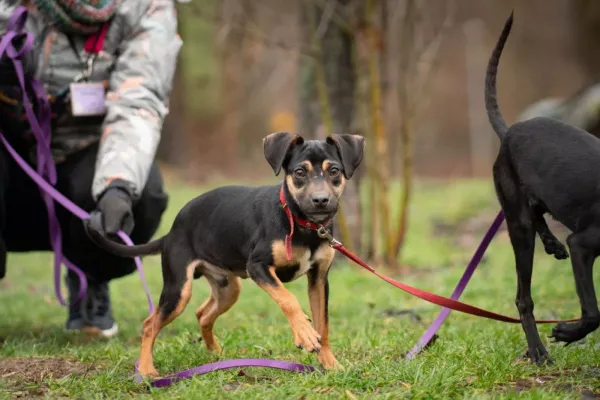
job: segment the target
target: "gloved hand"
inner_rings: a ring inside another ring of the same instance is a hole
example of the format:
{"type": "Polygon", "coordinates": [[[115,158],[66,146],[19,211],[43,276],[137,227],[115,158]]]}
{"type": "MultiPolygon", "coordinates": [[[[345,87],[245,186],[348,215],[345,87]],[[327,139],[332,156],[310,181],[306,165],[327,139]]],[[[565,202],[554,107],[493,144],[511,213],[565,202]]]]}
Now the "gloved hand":
{"type": "Polygon", "coordinates": [[[107,188],[99,198],[95,209],[90,215],[90,226],[94,229],[108,236],[115,236],[120,229],[128,235],[130,235],[134,227],[134,220],[132,208],[133,204],[131,189],[127,183],[121,180],[114,180],[107,188]]]}

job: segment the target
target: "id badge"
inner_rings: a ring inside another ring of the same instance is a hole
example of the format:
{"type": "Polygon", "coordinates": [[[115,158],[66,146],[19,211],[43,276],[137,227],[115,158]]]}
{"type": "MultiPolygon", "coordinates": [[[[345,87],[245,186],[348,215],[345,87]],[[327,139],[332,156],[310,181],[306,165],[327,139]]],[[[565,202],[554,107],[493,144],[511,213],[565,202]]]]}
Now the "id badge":
{"type": "Polygon", "coordinates": [[[71,83],[70,87],[71,99],[72,115],[77,117],[90,116],[100,116],[106,114],[105,92],[104,85],[100,83],[80,82],[82,83],[71,83]]]}

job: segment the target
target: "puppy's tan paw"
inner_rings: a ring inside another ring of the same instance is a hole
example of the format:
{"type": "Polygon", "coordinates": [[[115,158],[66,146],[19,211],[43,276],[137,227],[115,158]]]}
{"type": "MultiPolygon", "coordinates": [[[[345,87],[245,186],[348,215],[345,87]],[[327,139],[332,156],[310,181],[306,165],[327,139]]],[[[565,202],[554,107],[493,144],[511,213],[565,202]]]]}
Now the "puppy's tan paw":
{"type": "Polygon", "coordinates": [[[332,352],[329,348],[322,348],[318,355],[318,359],[321,364],[325,369],[330,370],[334,370],[341,371],[345,369],[342,364],[337,361],[332,352]]]}
{"type": "Polygon", "coordinates": [[[144,378],[155,378],[159,377],[159,374],[157,370],[153,367],[148,367],[150,368],[143,368],[145,369],[140,368],[139,371],[140,376],[141,376],[144,378]]]}
{"type": "Polygon", "coordinates": [[[220,354],[222,351],[221,347],[220,347],[214,334],[213,333],[212,329],[202,329],[202,339],[208,352],[220,354]]]}
{"type": "Polygon", "coordinates": [[[309,352],[317,352],[322,348],[320,343],[321,337],[312,326],[306,319],[301,319],[293,325],[292,329],[296,346],[309,352]]]}
{"type": "Polygon", "coordinates": [[[214,340],[210,343],[207,343],[206,345],[207,351],[212,352],[210,353],[220,354],[222,353],[222,349],[218,343],[217,344],[216,340],[214,340]]]}

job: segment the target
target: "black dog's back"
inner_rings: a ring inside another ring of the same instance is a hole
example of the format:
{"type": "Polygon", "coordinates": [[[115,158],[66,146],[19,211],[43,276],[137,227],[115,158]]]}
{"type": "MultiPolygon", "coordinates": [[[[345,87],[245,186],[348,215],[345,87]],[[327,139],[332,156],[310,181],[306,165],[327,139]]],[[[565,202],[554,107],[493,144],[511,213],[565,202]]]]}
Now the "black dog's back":
{"type": "Polygon", "coordinates": [[[589,219],[589,211],[596,212],[600,217],[600,212],[590,209],[593,201],[599,195],[600,169],[600,140],[587,132],[574,126],[551,118],[539,117],[516,123],[509,127],[502,115],[497,101],[496,84],[496,77],[501,54],[510,33],[513,21],[513,13],[507,20],[490,58],[486,75],[485,96],[488,118],[502,145],[494,168],[496,175],[518,181],[519,190],[528,197],[528,202],[535,207],[538,224],[545,224],[540,218],[543,213],[548,212],[556,219],[573,231],[582,228],[581,222],[589,219]]]}
{"type": "Polygon", "coordinates": [[[553,119],[540,117],[514,124],[509,130],[502,144],[507,148],[511,164],[528,196],[537,201],[543,201],[546,209],[552,216],[573,231],[581,228],[581,224],[589,212],[595,212],[592,207],[595,199],[600,198],[600,140],[587,132],[574,126],[553,119]]]}
{"type": "Polygon", "coordinates": [[[173,233],[181,229],[185,230],[185,236],[190,239],[190,244],[197,258],[233,271],[245,270],[249,254],[254,245],[260,237],[266,237],[265,229],[280,231],[280,234],[285,235],[281,221],[278,196],[280,185],[258,187],[242,186],[227,186],[216,188],[197,197],[184,206],[176,218],[173,225],[173,233]],[[271,221],[264,221],[267,217],[271,221]]]}

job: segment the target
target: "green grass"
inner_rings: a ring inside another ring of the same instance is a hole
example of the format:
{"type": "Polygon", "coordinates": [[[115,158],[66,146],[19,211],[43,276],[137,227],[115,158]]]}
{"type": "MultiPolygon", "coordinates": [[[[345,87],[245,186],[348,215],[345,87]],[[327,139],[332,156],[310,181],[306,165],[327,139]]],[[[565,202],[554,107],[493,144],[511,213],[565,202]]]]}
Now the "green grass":
{"type": "MultiPolygon", "coordinates": [[[[170,399],[257,398],[263,399],[390,398],[581,398],[584,391],[600,393],[600,335],[596,331],[584,343],[567,347],[547,342],[551,326],[541,324],[540,332],[555,362],[553,366],[537,367],[518,359],[525,349],[525,338],[519,325],[500,323],[452,312],[442,329],[437,342],[415,360],[405,361],[402,355],[409,350],[438,312],[440,308],[411,297],[354,266],[338,262],[331,273],[330,321],[332,347],[338,359],[347,369],[343,372],[301,374],[254,368],[244,369],[248,376],[238,376],[238,370],[221,371],[181,382],[162,390],[132,383],[133,365],[139,354],[141,322],[148,312],[144,295],[137,273],[111,284],[115,313],[121,329],[119,337],[109,341],[95,340],[62,332],[66,311],[57,304],[52,293],[52,267],[50,254],[37,254],[11,255],[7,279],[0,281],[0,360],[15,357],[62,357],[96,367],[84,376],[70,376],[36,382],[0,377],[0,399],[15,397],[20,394],[88,399],[146,397],[170,399]],[[384,310],[413,309],[424,322],[414,322],[407,316],[384,316],[384,310]]],[[[221,359],[253,357],[272,358],[317,365],[316,355],[301,352],[294,347],[287,321],[271,299],[250,281],[244,281],[241,300],[216,323],[216,334],[225,351],[222,356],[209,355],[198,340],[199,334],[193,311],[209,295],[206,281],[194,282],[194,292],[190,305],[181,317],[163,330],[155,346],[155,361],[159,372],[166,374],[221,359]]],[[[434,270],[403,278],[406,283],[444,295],[450,295],[477,243],[459,246],[454,235],[433,237],[433,220],[453,223],[485,211],[492,217],[498,208],[491,182],[456,181],[449,184],[419,183],[411,215],[412,228],[408,238],[404,261],[418,268],[434,270]]],[[[485,262],[477,272],[462,298],[465,302],[510,315],[516,315],[514,304],[516,281],[512,251],[505,234],[500,234],[492,243],[485,262]]],[[[569,263],[554,260],[538,250],[532,288],[538,318],[569,318],[578,316],[579,307],[569,263]]],[[[204,189],[171,184],[172,199],[160,233],[165,233],[180,206],[204,189]]],[[[161,289],[159,259],[154,257],[145,259],[145,269],[155,302],[161,289]]],[[[306,279],[301,279],[288,285],[307,311],[306,279]]]]}

